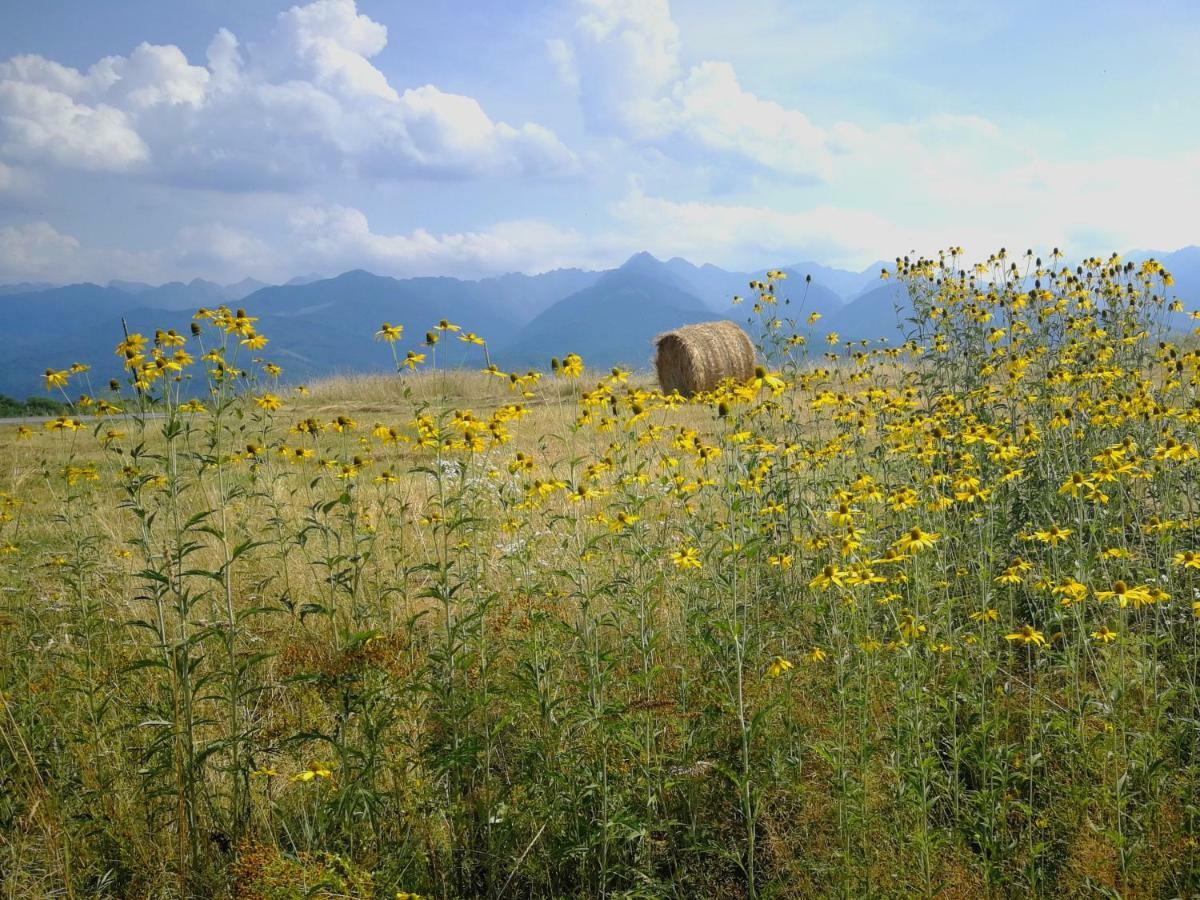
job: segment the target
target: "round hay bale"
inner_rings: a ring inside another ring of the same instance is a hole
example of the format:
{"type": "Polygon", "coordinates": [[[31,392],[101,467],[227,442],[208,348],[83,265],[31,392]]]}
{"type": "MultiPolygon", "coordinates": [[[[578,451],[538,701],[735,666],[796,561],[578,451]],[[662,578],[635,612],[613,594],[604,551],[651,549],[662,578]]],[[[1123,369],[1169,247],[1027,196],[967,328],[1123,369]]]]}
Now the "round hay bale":
{"type": "Polygon", "coordinates": [[[659,335],[653,340],[656,347],[655,363],[660,387],[665,394],[676,391],[685,396],[711,390],[728,377],[742,382],[754,376],[756,362],[755,349],[748,335],[736,324],[730,321],[717,321],[684,326],[659,335]]]}

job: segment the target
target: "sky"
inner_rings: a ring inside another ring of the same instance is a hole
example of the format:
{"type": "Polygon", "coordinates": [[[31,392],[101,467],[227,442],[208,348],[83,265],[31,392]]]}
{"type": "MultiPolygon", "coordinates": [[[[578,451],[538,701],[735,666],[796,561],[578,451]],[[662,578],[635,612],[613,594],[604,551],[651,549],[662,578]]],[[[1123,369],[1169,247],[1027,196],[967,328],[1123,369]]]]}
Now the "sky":
{"type": "Polygon", "coordinates": [[[359,268],[396,276],[442,274],[464,277],[565,267],[606,268],[641,250],[747,271],[811,260],[849,268],[958,245],[980,259],[1000,247],[1082,257],[1136,249],[1165,251],[1200,242],[1200,10],[1194,0],[1011,2],[908,0],[675,0],[390,0],[322,0],[294,5],[272,0],[0,0],[0,281],[271,280],[359,268]]]}

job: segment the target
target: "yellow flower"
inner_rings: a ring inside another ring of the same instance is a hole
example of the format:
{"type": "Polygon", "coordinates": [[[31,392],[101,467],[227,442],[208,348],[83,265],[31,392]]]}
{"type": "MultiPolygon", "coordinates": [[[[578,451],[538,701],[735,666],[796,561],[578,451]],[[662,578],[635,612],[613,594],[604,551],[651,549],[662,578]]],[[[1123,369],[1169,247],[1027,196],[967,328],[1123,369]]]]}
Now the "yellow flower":
{"type": "Polygon", "coordinates": [[[308,782],[317,778],[332,779],[332,771],[328,765],[318,761],[314,761],[309,764],[308,768],[291,777],[293,781],[302,782],[308,782]]]}
{"type": "Polygon", "coordinates": [[[835,565],[830,564],[823,567],[809,582],[809,587],[814,588],[827,588],[831,586],[845,587],[845,583],[843,579],[849,574],[846,571],[838,569],[835,565]]]}
{"type": "Polygon", "coordinates": [[[282,405],[280,398],[274,394],[270,393],[265,393],[255,399],[256,404],[261,408],[265,410],[272,411],[280,409],[282,405]]]}
{"type": "Polygon", "coordinates": [[[999,615],[997,610],[993,608],[989,608],[982,611],[976,611],[969,616],[972,620],[984,622],[997,622],[999,615]]]}
{"type": "Polygon", "coordinates": [[[85,427],[84,423],[77,419],[66,416],[59,416],[56,419],[46,422],[43,427],[48,430],[62,430],[77,431],[85,427]]]}
{"type": "Polygon", "coordinates": [[[765,387],[769,389],[774,395],[780,394],[786,387],[786,383],[777,375],[771,374],[764,367],[760,366],[755,369],[754,376],[749,383],[752,388],[756,390],[765,387]]]}
{"type": "Polygon", "coordinates": [[[826,661],[827,655],[825,651],[818,646],[814,646],[806,655],[810,662],[819,663],[826,661]]]}
{"type": "Polygon", "coordinates": [[[1021,572],[1015,567],[1010,566],[993,579],[997,584],[1014,585],[1022,583],[1023,578],[1021,572]]]}
{"type": "Polygon", "coordinates": [[[1090,493],[1096,489],[1095,483],[1082,473],[1076,471],[1058,488],[1058,494],[1068,494],[1073,497],[1079,497],[1081,493],[1090,493]]]}
{"type": "Polygon", "coordinates": [[[577,354],[571,353],[566,355],[562,362],[559,370],[562,375],[569,378],[578,378],[582,376],[584,369],[583,359],[577,354]]]}
{"type": "Polygon", "coordinates": [[[1106,626],[1102,626],[1098,630],[1091,632],[1091,637],[1101,643],[1108,643],[1114,641],[1118,635],[1117,632],[1111,630],[1106,626]]]}
{"type": "Polygon", "coordinates": [[[486,343],[484,340],[473,332],[466,332],[459,335],[459,340],[465,343],[482,346],[486,343]]]}
{"type": "Polygon", "coordinates": [[[1041,542],[1053,546],[1065,540],[1072,534],[1072,530],[1068,528],[1061,528],[1056,525],[1052,525],[1047,529],[1039,530],[1034,532],[1032,537],[1041,542]]]}
{"type": "Polygon", "coordinates": [[[612,530],[617,531],[631,526],[640,520],[640,516],[622,511],[618,512],[613,523],[609,526],[612,530]]]}
{"type": "Polygon", "coordinates": [[[1074,602],[1079,602],[1085,599],[1087,594],[1087,590],[1086,586],[1072,578],[1067,578],[1052,588],[1052,593],[1057,594],[1063,597],[1063,605],[1068,605],[1074,602]]]}
{"type": "Polygon", "coordinates": [[[45,370],[44,377],[45,385],[47,390],[51,390],[55,388],[61,388],[67,385],[70,373],[66,370],[56,371],[49,368],[45,370]]]}
{"type": "Polygon", "coordinates": [[[941,534],[930,532],[926,532],[915,526],[891,544],[902,552],[910,554],[918,550],[931,548],[939,538],[941,534]]]}
{"type": "Polygon", "coordinates": [[[917,620],[915,614],[910,611],[906,610],[901,616],[898,627],[901,635],[907,639],[913,639],[926,632],[927,626],[917,620]]]}
{"type": "Polygon", "coordinates": [[[1044,646],[1046,643],[1043,633],[1037,630],[1031,625],[1023,625],[1017,632],[1006,635],[1006,640],[1011,641],[1020,641],[1026,645],[1031,644],[1038,646],[1044,646]]]}
{"type": "Polygon", "coordinates": [[[854,511],[846,503],[842,503],[834,509],[827,511],[826,515],[834,525],[842,526],[850,524],[853,519],[854,511]]]}
{"type": "Polygon", "coordinates": [[[1124,608],[1131,603],[1136,607],[1151,604],[1156,600],[1149,588],[1144,587],[1132,586],[1123,580],[1118,580],[1113,583],[1111,591],[1096,591],[1095,595],[1099,600],[1116,599],[1120,607],[1124,608]]]}
{"type": "Polygon", "coordinates": [[[1182,551],[1174,555],[1173,560],[1174,564],[1186,568],[1200,569],[1200,552],[1192,551],[1182,551]]]}
{"type": "Polygon", "coordinates": [[[672,562],[678,569],[698,569],[702,568],[702,563],[697,549],[689,546],[672,552],[670,556],[672,562]]]}
{"type": "Polygon", "coordinates": [[[767,677],[776,678],[793,668],[793,663],[786,659],[780,656],[776,656],[767,668],[766,673],[767,677]]]}
{"type": "Polygon", "coordinates": [[[115,351],[115,355],[127,357],[140,355],[148,340],[138,332],[127,336],[125,340],[118,344],[115,351]]]}
{"type": "Polygon", "coordinates": [[[394,326],[387,322],[384,322],[381,327],[376,333],[376,338],[384,341],[390,343],[400,340],[403,332],[403,325],[397,325],[394,326]]]}

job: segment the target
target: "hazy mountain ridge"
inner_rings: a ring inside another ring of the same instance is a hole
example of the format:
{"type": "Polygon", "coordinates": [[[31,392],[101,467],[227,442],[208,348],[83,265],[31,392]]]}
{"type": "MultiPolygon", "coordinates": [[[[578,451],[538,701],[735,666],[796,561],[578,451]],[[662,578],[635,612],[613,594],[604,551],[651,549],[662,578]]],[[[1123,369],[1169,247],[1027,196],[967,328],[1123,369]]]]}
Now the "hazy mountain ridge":
{"type": "Polygon", "coordinates": [[[688,285],[666,266],[647,254],[639,254],[617,269],[603,274],[593,285],[558,301],[524,326],[513,340],[499,346],[498,360],[514,366],[545,365],[551,356],[562,356],[570,352],[578,353],[590,364],[604,367],[620,364],[643,367],[651,356],[651,340],[658,333],[680,325],[713,319],[715,310],[687,289],[688,285]]]}
{"type": "MultiPolygon", "coordinates": [[[[97,390],[122,372],[113,350],[127,328],[150,335],[157,328],[187,332],[195,308],[223,303],[245,307],[271,342],[257,356],[279,363],[289,383],[344,371],[388,371],[394,366],[390,347],[372,339],[382,321],[405,326],[404,340],[394,346],[402,358],[407,349],[423,350],[424,334],[443,317],[486,338],[491,361],[508,368],[545,367],[551,357],[577,351],[591,366],[649,365],[653,335],[683,324],[721,318],[752,325],[750,282],[764,273],[734,272],[677,258],[664,261],[640,252],[614,270],[561,269],[539,275],[509,274],[472,281],[447,277],[391,278],[356,269],[328,279],[299,276],[282,285],[265,285],[250,278],[229,286],[200,279],[156,285],[120,281],[98,284],[0,286],[0,335],[10,350],[0,362],[0,393],[21,397],[43,393],[42,374],[47,367],[62,369],[77,361],[92,366],[91,383],[97,390]],[[736,294],[746,299],[739,307],[730,303],[736,294]]],[[[912,307],[901,284],[879,281],[880,262],[858,273],[802,262],[782,269],[789,277],[777,286],[779,316],[796,320],[816,338],[835,330],[843,339],[885,338],[898,343],[911,328],[912,307]],[[813,311],[822,316],[814,326],[804,325],[813,311]]],[[[1167,253],[1131,253],[1128,259],[1158,258],[1176,277],[1172,292],[1193,308],[1200,305],[1200,246],[1167,253]]],[[[440,365],[483,366],[486,353],[445,333],[428,362],[440,365]]],[[[1181,330],[1192,324],[1178,313],[1170,323],[1181,330]]]]}

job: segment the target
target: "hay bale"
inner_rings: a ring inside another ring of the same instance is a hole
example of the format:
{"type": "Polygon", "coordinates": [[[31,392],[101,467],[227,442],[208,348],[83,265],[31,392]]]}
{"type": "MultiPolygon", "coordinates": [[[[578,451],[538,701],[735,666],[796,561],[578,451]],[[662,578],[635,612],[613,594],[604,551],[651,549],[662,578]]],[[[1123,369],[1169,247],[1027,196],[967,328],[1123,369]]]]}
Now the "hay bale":
{"type": "Polygon", "coordinates": [[[653,341],[656,347],[655,364],[661,388],[665,394],[676,390],[684,396],[711,390],[727,377],[743,382],[754,375],[756,363],[755,349],[748,335],[735,323],[728,321],[717,321],[684,326],[657,336],[653,341]]]}

